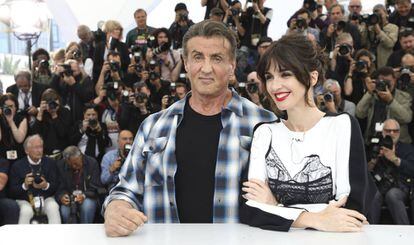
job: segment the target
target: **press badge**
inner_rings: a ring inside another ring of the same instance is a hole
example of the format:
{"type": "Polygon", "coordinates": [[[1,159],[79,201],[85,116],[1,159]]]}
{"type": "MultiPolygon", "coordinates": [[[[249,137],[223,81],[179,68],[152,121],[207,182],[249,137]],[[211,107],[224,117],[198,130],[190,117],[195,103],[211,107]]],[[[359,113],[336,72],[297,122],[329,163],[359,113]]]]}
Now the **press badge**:
{"type": "Polygon", "coordinates": [[[16,160],[17,158],[17,151],[15,150],[11,150],[6,152],[6,156],[8,160],[16,160]]]}

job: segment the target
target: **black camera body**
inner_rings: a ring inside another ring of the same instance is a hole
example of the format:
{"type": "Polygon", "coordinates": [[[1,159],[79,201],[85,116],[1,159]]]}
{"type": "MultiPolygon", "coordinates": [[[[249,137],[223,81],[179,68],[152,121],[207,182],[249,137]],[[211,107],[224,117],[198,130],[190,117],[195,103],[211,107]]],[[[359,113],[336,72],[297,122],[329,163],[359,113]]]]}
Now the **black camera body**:
{"type": "Polygon", "coordinates": [[[170,48],[170,47],[169,43],[164,43],[159,46],[153,49],[153,53],[154,55],[158,55],[164,52],[169,50],[170,48]]]}
{"type": "Polygon", "coordinates": [[[258,84],[253,81],[248,82],[250,83],[246,83],[246,89],[250,94],[257,93],[259,89],[258,84]]]}
{"type": "Polygon", "coordinates": [[[325,102],[332,102],[334,99],[334,97],[332,93],[328,92],[324,94],[323,98],[325,102]]]}
{"type": "Polygon", "coordinates": [[[34,170],[32,171],[32,175],[34,179],[34,183],[36,184],[40,184],[43,181],[41,177],[42,177],[41,171],[39,168],[38,170],[34,170]]]}
{"type": "Polygon", "coordinates": [[[74,50],[72,53],[72,55],[74,59],[78,59],[82,58],[81,52],[78,50],[74,50]]]}
{"type": "Polygon", "coordinates": [[[358,60],[355,64],[355,68],[357,72],[363,72],[363,70],[367,68],[368,64],[366,61],[362,60],[358,60]]]}
{"type": "Polygon", "coordinates": [[[342,44],[339,46],[339,50],[338,51],[341,56],[344,56],[350,53],[352,49],[352,47],[348,44],[342,44]]]}
{"type": "Polygon", "coordinates": [[[5,116],[9,116],[12,115],[12,109],[10,107],[6,106],[5,105],[2,109],[3,113],[5,116]]]}
{"type": "Polygon", "coordinates": [[[97,126],[98,122],[96,119],[89,119],[88,122],[88,124],[91,128],[95,128],[97,126]]]}
{"type": "Polygon", "coordinates": [[[361,21],[365,23],[366,23],[366,25],[370,26],[374,25],[379,24],[380,20],[380,16],[378,14],[374,13],[373,14],[367,15],[362,15],[361,17],[361,21]]]}
{"type": "Polygon", "coordinates": [[[390,81],[386,80],[378,80],[375,82],[376,86],[376,91],[381,91],[383,92],[387,90],[390,86],[390,81]]]}
{"type": "Polygon", "coordinates": [[[54,100],[52,99],[50,99],[46,101],[47,105],[48,105],[48,109],[53,110],[54,110],[58,107],[58,103],[54,100]]]}
{"type": "Polygon", "coordinates": [[[39,61],[39,67],[45,69],[49,69],[49,64],[48,60],[43,59],[39,61]]]}
{"type": "Polygon", "coordinates": [[[73,70],[71,69],[71,65],[67,64],[61,64],[60,67],[61,65],[64,69],[64,70],[61,74],[62,78],[64,76],[62,75],[67,76],[73,76],[73,70]]]}
{"type": "Polygon", "coordinates": [[[370,146],[371,150],[371,159],[377,159],[380,151],[381,147],[384,147],[389,149],[393,149],[393,141],[391,137],[391,136],[388,135],[384,137],[383,138],[382,134],[379,134],[371,138],[371,142],[370,146]]]}
{"type": "Polygon", "coordinates": [[[306,29],[307,27],[307,23],[305,19],[301,18],[297,18],[296,23],[296,27],[299,29],[306,29]]]}
{"type": "Polygon", "coordinates": [[[182,14],[179,14],[179,20],[184,21],[188,21],[189,19],[188,18],[188,14],[184,13],[180,13],[182,14]]]}
{"type": "Polygon", "coordinates": [[[140,92],[134,94],[135,100],[137,103],[142,104],[140,103],[145,103],[145,100],[148,100],[148,98],[147,94],[140,92]]]}
{"type": "Polygon", "coordinates": [[[336,30],[338,31],[342,31],[344,30],[346,26],[346,22],[341,20],[342,21],[340,21],[334,25],[336,30]]]}
{"type": "Polygon", "coordinates": [[[240,13],[239,9],[237,9],[232,7],[231,9],[230,7],[230,9],[232,16],[238,16],[240,13]]]}
{"type": "Polygon", "coordinates": [[[119,62],[115,61],[110,60],[112,61],[109,62],[110,70],[114,72],[118,72],[120,70],[120,66],[119,62]]]}
{"type": "Polygon", "coordinates": [[[412,72],[410,68],[408,68],[404,67],[400,69],[400,75],[398,81],[397,88],[403,90],[405,90],[408,86],[411,80],[411,76],[412,72]]]}

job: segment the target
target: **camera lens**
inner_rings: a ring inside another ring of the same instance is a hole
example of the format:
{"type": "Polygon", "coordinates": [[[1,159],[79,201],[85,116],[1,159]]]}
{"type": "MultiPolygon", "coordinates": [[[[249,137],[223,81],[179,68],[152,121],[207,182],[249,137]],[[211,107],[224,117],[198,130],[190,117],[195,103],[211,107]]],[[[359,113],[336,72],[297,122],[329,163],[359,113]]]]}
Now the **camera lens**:
{"type": "Polygon", "coordinates": [[[98,123],[96,119],[89,119],[88,122],[89,126],[93,128],[97,126],[97,122],[98,123]]]}
{"type": "Polygon", "coordinates": [[[7,116],[11,115],[12,113],[12,112],[11,108],[7,107],[4,107],[3,110],[4,115],[7,116]]]}
{"type": "Polygon", "coordinates": [[[340,55],[344,56],[348,54],[349,52],[350,54],[351,48],[348,46],[350,45],[344,44],[343,44],[339,46],[339,51],[338,51],[340,55]]]}

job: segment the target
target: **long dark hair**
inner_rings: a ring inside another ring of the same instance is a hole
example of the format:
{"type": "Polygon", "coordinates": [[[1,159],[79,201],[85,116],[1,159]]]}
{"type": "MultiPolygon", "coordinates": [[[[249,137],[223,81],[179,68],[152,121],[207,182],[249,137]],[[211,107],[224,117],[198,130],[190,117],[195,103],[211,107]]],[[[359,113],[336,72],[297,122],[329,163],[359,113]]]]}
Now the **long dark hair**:
{"type": "MultiPolygon", "coordinates": [[[[5,117],[3,115],[0,119],[1,137],[1,142],[7,147],[13,146],[16,145],[11,129],[7,122],[5,117]]],[[[15,115],[16,117],[18,106],[18,101],[16,97],[12,94],[11,93],[7,93],[5,94],[0,96],[0,108],[3,108],[7,100],[10,100],[14,102],[16,108],[16,112],[15,115]]]]}

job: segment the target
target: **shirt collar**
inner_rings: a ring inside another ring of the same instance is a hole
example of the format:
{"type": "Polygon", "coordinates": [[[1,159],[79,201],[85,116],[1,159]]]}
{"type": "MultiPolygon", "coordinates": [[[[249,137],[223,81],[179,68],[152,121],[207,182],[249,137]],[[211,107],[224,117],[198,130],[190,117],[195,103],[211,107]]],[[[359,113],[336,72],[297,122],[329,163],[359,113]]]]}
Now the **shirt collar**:
{"type": "MultiPolygon", "coordinates": [[[[243,107],[242,103],[241,98],[234,89],[235,88],[231,88],[232,96],[231,100],[228,103],[223,109],[224,110],[228,110],[232,112],[241,117],[243,116],[243,107]]],[[[182,99],[176,103],[172,105],[171,112],[172,115],[182,115],[184,114],[184,110],[185,104],[189,97],[191,97],[191,91],[186,94],[186,97],[182,99]]]]}
{"type": "Polygon", "coordinates": [[[40,159],[36,162],[33,161],[30,157],[31,156],[27,156],[28,160],[31,165],[40,165],[41,161],[41,159],[40,159]]]}
{"type": "MultiPolygon", "coordinates": [[[[32,92],[32,86],[31,86],[27,94],[31,94],[32,92]]],[[[19,93],[24,94],[26,94],[20,89],[19,88],[19,93]]]]}

